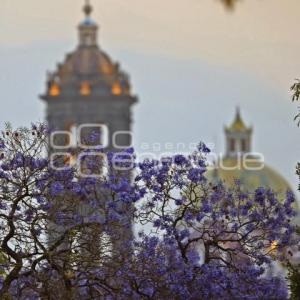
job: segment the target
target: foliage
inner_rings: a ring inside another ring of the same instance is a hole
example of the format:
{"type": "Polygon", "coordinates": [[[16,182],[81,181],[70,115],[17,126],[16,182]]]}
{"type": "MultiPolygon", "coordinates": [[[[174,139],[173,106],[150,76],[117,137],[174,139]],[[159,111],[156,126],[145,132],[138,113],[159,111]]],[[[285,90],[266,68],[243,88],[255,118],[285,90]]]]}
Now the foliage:
{"type": "MultiPolygon", "coordinates": [[[[300,96],[300,81],[298,78],[292,86],[291,85],[291,90],[293,94],[292,95],[292,101],[298,101],[300,96]]],[[[300,113],[298,113],[295,117],[295,118],[293,119],[298,120],[298,127],[300,124],[300,113]]]]}
{"type": "MultiPolygon", "coordinates": [[[[266,275],[265,271],[273,260],[285,260],[283,254],[298,241],[294,239],[294,227],[291,221],[295,213],[290,205],[295,201],[292,193],[288,191],[284,203],[279,202],[272,190],[259,188],[253,193],[243,192],[238,182],[234,188],[228,188],[221,184],[211,185],[205,178],[206,164],[205,157],[209,150],[204,144],[200,144],[197,150],[189,156],[177,155],[157,161],[147,160],[141,163],[135,163],[134,178],[127,159],[135,157],[131,148],[119,154],[118,166],[123,166],[122,170],[116,170],[115,154],[99,152],[106,155],[108,163],[100,166],[103,170],[98,177],[81,176],[75,168],[54,169],[47,158],[48,144],[48,133],[43,124],[13,131],[9,126],[0,139],[1,156],[0,167],[0,251],[5,259],[0,261],[1,273],[0,299],[192,299],[287,299],[287,291],[284,280],[266,275]],[[135,239],[132,234],[131,226],[133,221],[142,230],[135,239]]],[[[99,161],[86,159],[84,163],[85,168],[92,170],[99,166],[99,161]]],[[[83,158],[89,157],[88,153],[81,152],[83,158]]]]}
{"type": "Polygon", "coordinates": [[[288,277],[287,277],[290,283],[290,290],[291,294],[290,299],[292,300],[296,300],[300,299],[300,265],[298,266],[293,266],[292,264],[288,264],[288,277]]]}
{"type": "MultiPolygon", "coordinates": [[[[288,274],[287,279],[289,282],[290,294],[291,292],[290,299],[292,300],[296,300],[300,299],[300,265],[296,265],[289,262],[287,264],[288,270],[288,274]]],[[[299,236],[300,234],[300,228],[298,227],[297,227],[296,231],[299,236]]]]}

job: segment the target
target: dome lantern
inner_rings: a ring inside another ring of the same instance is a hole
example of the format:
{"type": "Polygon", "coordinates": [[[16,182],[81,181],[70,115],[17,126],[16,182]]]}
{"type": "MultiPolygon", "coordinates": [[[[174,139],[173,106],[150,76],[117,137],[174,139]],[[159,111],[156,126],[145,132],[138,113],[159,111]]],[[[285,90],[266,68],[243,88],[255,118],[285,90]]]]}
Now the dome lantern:
{"type": "Polygon", "coordinates": [[[251,127],[247,128],[241,116],[239,107],[237,107],[236,114],[235,118],[233,122],[229,127],[225,127],[226,145],[226,157],[236,157],[251,152],[252,129],[251,127]]]}
{"type": "Polygon", "coordinates": [[[137,101],[136,97],[131,94],[131,89],[130,78],[120,67],[119,63],[113,61],[108,54],[99,47],[97,43],[97,37],[98,25],[90,18],[93,10],[90,1],[86,0],[83,10],[85,17],[78,27],[79,33],[79,44],[74,51],[67,54],[64,61],[58,64],[56,70],[48,74],[46,93],[40,97],[47,101],[59,96],[64,97],[70,97],[70,99],[76,99],[73,97],[84,97],[84,101],[91,98],[97,97],[98,101],[105,98],[116,102],[118,98],[126,98],[132,104],[137,101]]]}
{"type": "Polygon", "coordinates": [[[83,20],[79,26],[79,46],[83,47],[90,46],[97,46],[97,35],[98,27],[96,23],[94,22],[90,16],[93,10],[92,6],[88,0],[86,0],[85,4],[83,8],[83,11],[85,15],[85,19],[83,20]]]}

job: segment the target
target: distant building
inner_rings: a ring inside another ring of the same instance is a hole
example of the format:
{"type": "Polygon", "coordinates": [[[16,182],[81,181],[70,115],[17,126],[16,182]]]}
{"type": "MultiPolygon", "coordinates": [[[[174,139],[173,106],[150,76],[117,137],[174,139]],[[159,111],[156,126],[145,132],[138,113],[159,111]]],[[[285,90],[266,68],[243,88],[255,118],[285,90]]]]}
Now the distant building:
{"type": "Polygon", "coordinates": [[[246,126],[241,116],[239,109],[238,108],[234,120],[230,126],[224,128],[226,142],[225,157],[220,158],[213,170],[207,172],[207,176],[211,179],[216,180],[220,180],[229,186],[235,184],[235,180],[239,180],[243,188],[249,191],[253,191],[258,187],[263,187],[270,188],[274,191],[279,194],[280,198],[284,197],[286,191],[291,189],[287,181],[278,173],[271,168],[254,153],[252,149],[252,137],[253,129],[246,126]]]}

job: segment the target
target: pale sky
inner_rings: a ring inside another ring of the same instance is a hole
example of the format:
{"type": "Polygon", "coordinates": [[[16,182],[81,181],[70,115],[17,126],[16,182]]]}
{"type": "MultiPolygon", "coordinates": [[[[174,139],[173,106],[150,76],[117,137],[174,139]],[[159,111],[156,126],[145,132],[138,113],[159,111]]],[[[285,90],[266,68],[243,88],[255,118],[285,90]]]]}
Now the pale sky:
{"type": "MultiPolygon", "coordinates": [[[[242,69],[247,68],[258,75],[269,79],[277,83],[288,84],[299,70],[300,60],[297,60],[300,46],[300,40],[298,39],[300,0],[241,0],[234,13],[227,13],[217,0],[94,0],[94,17],[101,26],[101,39],[105,45],[109,47],[134,49],[138,51],[146,52],[186,59],[197,59],[206,60],[214,64],[221,64],[237,66],[242,69]]],[[[14,0],[1,0],[0,21],[0,32],[1,40],[0,45],[8,46],[29,44],[35,42],[63,40],[72,42],[75,38],[74,26],[82,18],[81,9],[83,0],[28,0],[24,1],[14,0]]]]}
{"type": "MultiPolygon", "coordinates": [[[[223,126],[232,120],[236,104],[240,105],[246,123],[254,125],[254,150],[263,152],[268,163],[283,174],[296,189],[297,179],[293,168],[300,156],[298,139],[300,132],[292,120],[298,106],[289,102],[289,88],[294,79],[300,76],[300,59],[299,18],[300,0],[240,0],[235,11],[230,13],[216,0],[91,0],[94,7],[93,17],[100,26],[100,45],[115,59],[120,61],[124,69],[131,75],[133,88],[140,98],[140,103],[135,110],[135,126],[137,149],[142,142],[196,142],[200,140],[216,144],[219,151],[223,151],[223,126]]],[[[54,69],[56,63],[62,61],[65,53],[75,48],[77,41],[76,27],[82,18],[81,8],[84,0],[0,0],[0,101],[1,105],[0,122],[11,121],[17,125],[28,125],[29,121],[44,120],[44,108],[38,98],[38,94],[43,92],[47,69],[54,69]]]]}

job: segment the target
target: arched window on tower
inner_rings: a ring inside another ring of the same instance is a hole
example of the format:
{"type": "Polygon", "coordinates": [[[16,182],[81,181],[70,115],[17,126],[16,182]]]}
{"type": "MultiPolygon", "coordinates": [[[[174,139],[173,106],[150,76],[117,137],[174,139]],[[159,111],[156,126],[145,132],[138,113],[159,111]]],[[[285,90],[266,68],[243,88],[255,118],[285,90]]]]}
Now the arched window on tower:
{"type": "Polygon", "coordinates": [[[88,46],[92,45],[92,41],[93,41],[91,36],[88,34],[86,35],[85,36],[85,45],[89,45],[88,46]]]}
{"type": "Polygon", "coordinates": [[[241,142],[241,148],[242,152],[246,152],[247,150],[247,143],[245,139],[242,139],[241,142]]]}
{"type": "Polygon", "coordinates": [[[235,140],[234,139],[230,139],[229,143],[230,145],[229,144],[230,152],[235,152],[235,140]]]}
{"type": "Polygon", "coordinates": [[[50,84],[48,92],[50,96],[58,96],[60,93],[60,88],[58,84],[54,81],[53,80],[50,84]]]}
{"type": "Polygon", "coordinates": [[[81,81],[80,90],[80,94],[83,96],[87,96],[91,94],[91,90],[89,81],[83,81],[82,83],[81,81]]]}
{"type": "Polygon", "coordinates": [[[113,83],[112,88],[112,94],[115,95],[120,95],[122,92],[122,90],[119,82],[117,81],[113,83]]]}

